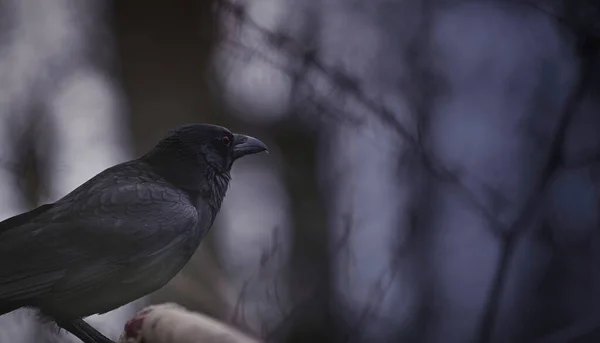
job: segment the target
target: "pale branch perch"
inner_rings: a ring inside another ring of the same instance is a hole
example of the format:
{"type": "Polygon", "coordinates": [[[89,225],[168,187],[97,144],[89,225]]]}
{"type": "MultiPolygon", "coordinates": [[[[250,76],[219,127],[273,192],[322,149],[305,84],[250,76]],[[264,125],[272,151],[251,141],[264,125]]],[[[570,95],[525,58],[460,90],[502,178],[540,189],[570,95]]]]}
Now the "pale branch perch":
{"type": "Polygon", "coordinates": [[[138,312],[126,325],[118,343],[242,343],[260,343],[261,341],[251,337],[228,325],[200,313],[189,311],[183,307],[173,303],[165,303],[147,307],[138,312]]]}

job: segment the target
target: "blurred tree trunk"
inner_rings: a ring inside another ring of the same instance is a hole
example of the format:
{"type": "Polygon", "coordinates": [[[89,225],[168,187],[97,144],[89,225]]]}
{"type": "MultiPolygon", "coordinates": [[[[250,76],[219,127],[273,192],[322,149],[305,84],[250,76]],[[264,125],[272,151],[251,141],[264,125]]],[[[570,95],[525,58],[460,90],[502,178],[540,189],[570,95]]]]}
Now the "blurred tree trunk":
{"type": "Polygon", "coordinates": [[[288,119],[281,124],[273,126],[274,137],[283,157],[284,175],[291,201],[291,216],[292,226],[290,263],[288,273],[288,285],[294,306],[292,312],[272,338],[276,341],[297,342],[333,342],[334,329],[332,308],[329,238],[326,222],[326,208],[318,186],[316,169],[319,146],[318,134],[297,121],[288,119]]]}
{"type": "MultiPolygon", "coordinates": [[[[156,0],[134,0],[130,1],[114,1],[113,7],[120,75],[127,98],[136,153],[141,154],[150,148],[170,129],[178,125],[191,122],[218,122],[222,113],[209,87],[210,73],[209,68],[217,36],[217,24],[211,9],[212,1],[181,0],[172,2],[156,0]]],[[[201,311],[222,319],[226,316],[228,308],[223,299],[219,289],[223,280],[213,242],[213,229],[190,262],[168,285],[153,296],[154,301],[177,301],[192,309],[201,311]]]]}

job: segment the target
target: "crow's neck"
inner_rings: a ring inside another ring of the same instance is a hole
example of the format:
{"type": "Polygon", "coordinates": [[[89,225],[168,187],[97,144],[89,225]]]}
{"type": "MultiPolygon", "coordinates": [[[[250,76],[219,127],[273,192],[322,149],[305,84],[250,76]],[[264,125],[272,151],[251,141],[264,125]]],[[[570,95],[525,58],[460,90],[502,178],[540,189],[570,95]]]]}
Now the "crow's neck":
{"type": "Polygon", "coordinates": [[[213,209],[218,212],[221,206],[222,202],[224,198],[229,185],[230,179],[230,175],[227,173],[223,173],[219,171],[211,166],[206,167],[206,180],[210,180],[205,184],[202,195],[205,200],[207,200],[213,209]]]}
{"type": "Polygon", "coordinates": [[[194,158],[188,158],[185,156],[166,154],[147,154],[140,159],[152,166],[153,170],[174,186],[183,190],[195,201],[194,205],[197,206],[196,202],[201,200],[205,201],[212,207],[216,214],[219,210],[229,185],[230,175],[220,171],[202,159],[194,158]]]}

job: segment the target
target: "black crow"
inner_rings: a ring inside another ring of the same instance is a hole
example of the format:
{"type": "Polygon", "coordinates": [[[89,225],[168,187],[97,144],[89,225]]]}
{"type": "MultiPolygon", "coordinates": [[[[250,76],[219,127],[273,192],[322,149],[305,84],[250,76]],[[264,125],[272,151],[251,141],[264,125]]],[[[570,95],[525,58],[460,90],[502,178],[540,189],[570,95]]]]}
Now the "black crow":
{"type": "Polygon", "coordinates": [[[232,164],[238,158],[268,150],[265,144],[253,137],[232,133],[224,127],[205,124],[188,124],[172,130],[149,152],[140,158],[110,167],[92,178],[59,200],[0,222],[0,314],[5,314],[22,307],[32,307],[87,343],[112,342],[80,318],[110,311],[159,289],[175,276],[189,260],[212,225],[219,210],[229,184],[232,164]]]}

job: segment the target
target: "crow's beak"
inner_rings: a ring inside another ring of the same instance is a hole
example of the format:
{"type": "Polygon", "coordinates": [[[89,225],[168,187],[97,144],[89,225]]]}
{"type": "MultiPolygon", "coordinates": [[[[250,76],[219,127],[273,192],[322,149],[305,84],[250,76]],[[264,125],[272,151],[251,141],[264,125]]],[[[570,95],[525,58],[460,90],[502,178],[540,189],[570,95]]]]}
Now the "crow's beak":
{"type": "Polygon", "coordinates": [[[260,153],[258,152],[268,151],[267,146],[261,141],[253,137],[240,134],[234,134],[234,145],[233,147],[234,159],[237,159],[246,155],[260,153]]]}

